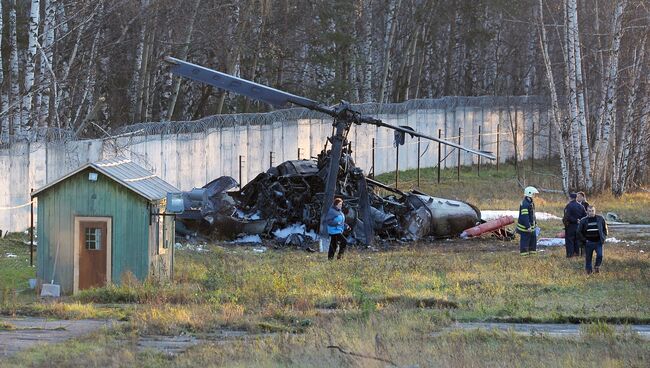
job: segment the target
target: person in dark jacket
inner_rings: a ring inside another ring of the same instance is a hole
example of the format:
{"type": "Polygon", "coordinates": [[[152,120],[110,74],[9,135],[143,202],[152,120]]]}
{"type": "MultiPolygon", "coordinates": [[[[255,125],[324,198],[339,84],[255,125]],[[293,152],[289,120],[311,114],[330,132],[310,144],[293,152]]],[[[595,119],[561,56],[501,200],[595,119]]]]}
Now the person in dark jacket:
{"type": "Polygon", "coordinates": [[[570,200],[564,209],[563,223],[565,228],[565,239],[566,257],[568,258],[580,255],[580,247],[576,232],[579,221],[587,215],[587,214],[583,206],[577,200],[577,193],[570,193],[570,200]]]}
{"type": "Polygon", "coordinates": [[[524,193],[525,196],[520,205],[517,225],[516,226],[516,230],[520,235],[520,254],[524,256],[537,253],[536,248],[537,236],[535,210],[533,199],[533,196],[540,192],[534,187],[530,186],[525,188],[524,193]]]}
{"type": "Polygon", "coordinates": [[[328,233],[330,236],[330,244],[328,254],[328,259],[332,260],[338,248],[339,252],[336,259],[341,259],[344,253],[347,243],[343,233],[347,226],[345,223],[345,216],[342,212],[343,200],[340,198],[335,198],[332,206],[328,211],[326,218],[326,222],[328,233]]]}
{"type": "Polygon", "coordinates": [[[599,273],[603,258],[603,244],[608,234],[608,230],[606,220],[601,216],[596,214],[596,210],[594,206],[589,206],[587,212],[587,216],[580,221],[577,228],[577,234],[580,239],[585,241],[585,267],[587,275],[592,273],[592,263],[593,252],[596,251],[595,269],[594,267],[593,272],[599,273]]]}

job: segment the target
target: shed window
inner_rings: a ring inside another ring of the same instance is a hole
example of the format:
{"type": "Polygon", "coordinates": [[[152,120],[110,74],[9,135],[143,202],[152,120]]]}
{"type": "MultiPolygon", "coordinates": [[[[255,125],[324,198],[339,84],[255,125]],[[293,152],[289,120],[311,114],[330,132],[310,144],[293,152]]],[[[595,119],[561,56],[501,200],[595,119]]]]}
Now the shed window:
{"type": "Polygon", "coordinates": [[[89,227],[85,229],[85,246],[87,250],[98,250],[102,249],[101,245],[102,233],[102,228],[93,228],[89,227]]]}

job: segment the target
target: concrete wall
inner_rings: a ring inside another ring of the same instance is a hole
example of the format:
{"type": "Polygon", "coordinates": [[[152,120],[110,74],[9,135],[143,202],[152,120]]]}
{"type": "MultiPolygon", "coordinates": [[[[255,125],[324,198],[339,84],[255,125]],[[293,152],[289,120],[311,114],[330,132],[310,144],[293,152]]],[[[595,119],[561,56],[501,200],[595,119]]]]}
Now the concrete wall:
{"type": "MultiPolygon", "coordinates": [[[[29,206],[15,208],[29,202],[30,188],[37,189],[86,163],[119,155],[129,157],[173,185],[183,190],[199,187],[220,176],[229,175],[239,180],[239,156],[242,156],[242,182],[246,183],[270,167],[270,152],[273,151],[273,165],[298,158],[298,148],[302,158],[316,157],[332,130],[332,119],[295,108],[294,113],[244,114],[233,117],[211,117],[212,121],[230,119],[228,124],[204,124],[188,132],[170,133],[175,125],[196,123],[150,123],[137,134],[115,139],[105,139],[50,143],[15,144],[0,152],[0,197],[0,230],[21,231],[29,227],[29,206]],[[167,129],[153,135],[156,128],[166,124],[167,129]]],[[[530,158],[534,146],[534,156],[540,159],[555,154],[557,145],[549,141],[548,107],[543,101],[526,97],[460,97],[435,100],[419,100],[387,105],[368,104],[357,107],[362,111],[393,125],[409,125],[419,132],[437,137],[439,128],[443,137],[458,143],[458,128],[462,128],[462,145],[478,148],[478,127],[481,126],[482,149],[496,152],[497,126],[500,132],[499,156],[501,163],[514,157],[515,148],[519,158],[530,158]],[[516,129],[517,147],[513,144],[516,129]]],[[[349,136],[357,165],[367,172],[371,170],[373,137],[375,141],[375,170],[377,174],[393,171],[395,167],[395,150],[392,130],[368,125],[352,126],[349,136]]],[[[417,140],[407,136],[405,145],[400,147],[400,170],[417,167],[417,140]]],[[[433,167],[438,163],[438,143],[421,140],[422,167],[433,167]]],[[[456,167],[458,156],[453,148],[443,146],[441,156],[446,158],[444,167],[456,167]]],[[[461,152],[462,165],[476,164],[478,158],[472,154],[461,152]]]]}

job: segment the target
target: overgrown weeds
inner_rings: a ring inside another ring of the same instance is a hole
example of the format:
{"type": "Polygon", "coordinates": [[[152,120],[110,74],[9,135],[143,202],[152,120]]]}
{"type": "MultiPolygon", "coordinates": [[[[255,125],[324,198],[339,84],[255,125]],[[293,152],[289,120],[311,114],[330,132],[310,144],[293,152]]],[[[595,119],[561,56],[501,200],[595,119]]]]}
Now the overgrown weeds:
{"type": "Polygon", "coordinates": [[[158,304],[178,304],[197,303],[203,299],[201,288],[198,285],[189,283],[176,283],[160,282],[149,279],[142,283],[133,276],[127,274],[122,277],[123,282],[119,285],[111,284],[105,287],[82,290],[72,298],[83,303],[100,303],[104,304],[115,303],[158,304]]]}

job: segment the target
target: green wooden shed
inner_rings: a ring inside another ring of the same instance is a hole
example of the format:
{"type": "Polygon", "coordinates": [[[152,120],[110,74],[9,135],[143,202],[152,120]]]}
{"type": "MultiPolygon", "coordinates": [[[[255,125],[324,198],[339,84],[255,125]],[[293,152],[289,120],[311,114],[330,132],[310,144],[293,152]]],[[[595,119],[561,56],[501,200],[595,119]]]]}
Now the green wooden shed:
{"type": "Polygon", "coordinates": [[[40,189],[31,194],[37,199],[37,277],[41,282],[48,283],[52,280],[61,286],[62,293],[71,294],[83,289],[103,286],[109,283],[119,284],[123,276],[130,271],[139,281],[151,277],[168,280],[173,275],[173,249],[175,229],[173,216],[165,216],[164,212],[167,192],[179,192],[179,190],[129,159],[120,157],[85,165],[40,189]]]}

